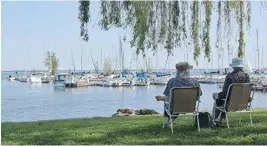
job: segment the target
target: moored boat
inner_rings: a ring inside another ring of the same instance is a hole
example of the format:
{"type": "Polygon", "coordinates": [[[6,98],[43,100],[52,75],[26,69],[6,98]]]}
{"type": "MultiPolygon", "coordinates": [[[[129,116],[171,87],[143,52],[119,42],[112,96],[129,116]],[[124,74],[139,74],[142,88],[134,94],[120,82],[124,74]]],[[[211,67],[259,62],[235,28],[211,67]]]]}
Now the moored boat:
{"type": "Polygon", "coordinates": [[[29,78],[29,82],[32,83],[42,83],[42,76],[41,78],[40,74],[36,73],[35,73],[31,74],[31,76],[29,78]]]}
{"type": "Polygon", "coordinates": [[[104,87],[118,87],[122,86],[122,81],[119,79],[107,79],[103,84],[104,87]]]}
{"type": "Polygon", "coordinates": [[[19,81],[22,82],[29,82],[29,77],[25,76],[23,76],[19,78],[19,81]]]}
{"type": "Polygon", "coordinates": [[[163,76],[155,78],[153,81],[151,81],[152,86],[153,85],[167,85],[168,81],[173,77],[169,75],[167,76],[163,76]]]}

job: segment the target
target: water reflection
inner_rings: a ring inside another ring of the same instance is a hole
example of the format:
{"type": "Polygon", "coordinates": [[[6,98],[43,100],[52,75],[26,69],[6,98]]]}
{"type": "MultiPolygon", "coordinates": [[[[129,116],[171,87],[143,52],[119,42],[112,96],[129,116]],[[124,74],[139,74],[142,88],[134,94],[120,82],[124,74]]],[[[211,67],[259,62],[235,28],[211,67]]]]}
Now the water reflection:
{"type": "Polygon", "coordinates": [[[57,92],[67,92],[68,89],[64,87],[54,87],[54,91],[57,92]]]}
{"type": "MultiPolygon", "coordinates": [[[[77,118],[98,116],[110,116],[115,113],[117,109],[121,108],[142,109],[153,109],[161,113],[163,112],[163,103],[156,101],[154,97],[157,95],[162,95],[165,88],[165,86],[154,86],[152,85],[148,87],[121,87],[117,88],[107,87],[94,87],[72,88],[55,88],[53,84],[35,84],[15,82],[9,82],[6,80],[2,80],[2,121],[26,121],[45,120],[54,119],[77,118]]],[[[208,85],[202,84],[201,86],[203,93],[201,99],[200,110],[206,109],[210,110],[212,106],[213,102],[211,95],[214,92],[222,91],[215,85],[208,85]]],[[[267,94],[258,91],[255,95],[255,100],[253,103],[253,107],[266,107],[267,99],[267,94]]]]}

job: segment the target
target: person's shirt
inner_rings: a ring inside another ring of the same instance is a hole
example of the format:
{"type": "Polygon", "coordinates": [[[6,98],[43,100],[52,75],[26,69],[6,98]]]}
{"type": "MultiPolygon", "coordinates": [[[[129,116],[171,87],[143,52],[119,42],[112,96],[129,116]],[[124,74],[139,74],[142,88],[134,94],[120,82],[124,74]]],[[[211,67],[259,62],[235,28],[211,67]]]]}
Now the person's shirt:
{"type": "MultiPolygon", "coordinates": [[[[199,82],[195,79],[187,77],[178,77],[180,76],[173,78],[169,80],[165,89],[163,93],[164,95],[169,97],[169,94],[172,88],[177,87],[200,87],[199,82]]],[[[199,92],[199,96],[203,95],[202,94],[202,92],[200,88],[198,89],[200,89],[199,92]]]]}
{"type": "Polygon", "coordinates": [[[220,100],[221,99],[226,99],[226,97],[228,90],[229,86],[234,83],[250,83],[250,78],[248,74],[246,73],[241,69],[237,69],[227,75],[225,79],[225,80],[222,92],[220,92],[218,96],[220,100]]]}

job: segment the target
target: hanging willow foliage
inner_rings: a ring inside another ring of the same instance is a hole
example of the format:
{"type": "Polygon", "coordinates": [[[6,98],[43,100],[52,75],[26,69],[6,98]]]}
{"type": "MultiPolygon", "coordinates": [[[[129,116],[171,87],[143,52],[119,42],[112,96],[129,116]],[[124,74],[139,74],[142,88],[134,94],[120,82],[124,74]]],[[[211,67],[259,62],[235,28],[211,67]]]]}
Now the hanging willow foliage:
{"type": "Polygon", "coordinates": [[[174,27],[172,24],[173,22],[171,21],[172,17],[172,3],[171,0],[168,4],[168,10],[167,8],[168,13],[167,18],[168,16],[168,22],[167,20],[168,26],[167,24],[168,28],[167,35],[166,44],[164,48],[167,50],[168,57],[172,52],[173,46],[173,30],[171,30],[175,28],[174,27]]]}
{"type": "Polygon", "coordinates": [[[248,29],[250,29],[251,19],[251,2],[249,1],[247,1],[247,23],[248,29]]]}
{"type": "Polygon", "coordinates": [[[193,40],[194,48],[194,59],[197,65],[198,65],[198,58],[200,54],[199,36],[199,3],[198,1],[194,1],[193,4],[191,11],[192,11],[191,26],[192,31],[191,35],[193,40]]]}
{"type": "Polygon", "coordinates": [[[187,14],[186,16],[188,7],[188,2],[186,1],[182,1],[182,23],[181,27],[183,34],[183,41],[187,43],[186,41],[187,37],[187,31],[186,24],[186,20],[187,14]]]}
{"type": "Polygon", "coordinates": [[[89,14],[90,1],[79,1],[80,4],[79,9],[79,14],[78,19],[79,19],[81,23],[80,30],[80,36],[81,36],[83,40],[88,41],[89,37],[88,32],[88,27],[87,27],[90,20],[90,12],[89,14]]]}
{"type": "Polygon", "coordinates": [[[239,20],[240,18],[239,23],[239,42],[238,53],[238,57],[242,57],[244,54],[244,44],[245,46],[244,39],[243,25],[244,19],[244,15],[243,17],[244,13],[244,1],[240,1],[239,3],[241,4],[239,6],[240,10],[239,14],[240,14],[239,20]]]}
{"type": "Polygon", "coordinates": [[[210,43],[210,25],[212,12],[213,4],[212,6],[212,1],[204,1],[205,11],[205,23],[203,31],[203,39],[205,50],[205,57],[208,58],[208,62],[210,62],[210,54],[211,50],[210,43]]]}
{"type": "Polygon", "coordinates": [[[175,41],[175,47],[181,46],[181,27],[179,23],[180,19],[180,10],[179,1],[170,1],[173,3],[172,6],[172,11],[168,11],[170,12],[170,16],[172,16],[172,23],[174,35],[175,41]]]}
{"type": "Polygon", "coordinates": [[[232,31],[232,29],[231,22],[232,24],[231,17],[232,12],[231,14],[230,2],[228,1],[224,1],[224,9],[225,25],[224,23],[225,27],[224,25],[225,30],[224,28],[225,34],[224,32],[224,37],[227,38],[227,45],[228,55],[230,55],[232,53],[230,41],[231,37],[230,38],[232,31]]]}
{"type": "Polygon", "coordinates": [[[218,11],[217,9],[218,13],[217,27],[216,38],[216,43],[215,45],[218,50],[218,58],[219,60],[221,56],[219,52],[221,51],[220,48],[221,50],[220,46],[221,40],[221,24],[222,12],[221,14],[222,3],[220,0],[218,3],[218,11]]]}
{"type": "MultiPolygon", "coordinates": [[[[246,3],[246,7],[244,7],[244,1],[227,1],[223,2],[201,1],[194,1],[192,2],[179,0],[177,1],[131,1],[127,0],[121,1],[106,1],[102,0],[100,8],[100,17],[99,24],[103,30],[107,31],[112,28],[116,27],[117,28],[130,29],[132,38],[130,39],[131,47],[136,48],[136,53],[145,55],[145,50],[150,49],[154,52],[158,51],[160,45],[162,45],[169,55],[173,55],[174,48],[178,48],[187,46],[187,44],[193,44],[194,51],[193,53],[195,62],[198,64],[198,59],[201,53],[201,48],[203,45],[205,57],[210,61],[211,44],[210,43],[211,19],[212,11],[216,10],[220,12],[218,16],[216,47],[218,48],[221,41],[220,33],[222,25],[221,20],[225,20],[224,26],[225,36],[230,36],[232,32],[231,29],[231,14],[235,13],[237,17],[235,19],[239,28],[239,39],[238,56],[242,57],[244,54],[242,53],[244,48],[244,24],[247,24],[247,28],[250,28],[251,18],[251,4],[248,0],[246,3]],[[218,3],[218,7],[213,10],[213,3],[218,3]],[[185,23],[191,21],[189,25],[185,23]],[[202,20],[199,19],[203,19],[203,26],[202,24],[202,20]],[[188,42],[189,39],[193,42],[188,42]],[[221,12],[223,8],[224,13],[221,12]]],[[[80,4],[79,9],[79,19],[81,23],[80,30],[81,30],[80,35],[84,41],[88,41],[88,31],[87,27],[90,20],[90,1],[79,1],[80,4]]]]}

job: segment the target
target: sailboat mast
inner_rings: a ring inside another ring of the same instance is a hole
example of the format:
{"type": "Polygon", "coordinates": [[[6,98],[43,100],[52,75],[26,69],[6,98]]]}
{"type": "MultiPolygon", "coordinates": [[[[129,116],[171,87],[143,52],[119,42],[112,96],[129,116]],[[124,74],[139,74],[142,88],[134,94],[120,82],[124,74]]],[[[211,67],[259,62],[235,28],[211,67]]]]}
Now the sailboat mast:
{"type": "Polygon", "coordinates": [[[113,48],[114,46],[112,44],[112,59],[111,59],[112,61],[111,65],[112,63],[112,69],[115,70],[114,59],[114,55],[113,50],[114,52],[113,48]]]}
{"type": "Polygon", "coordinates": [[[134,56],[134,51],[133,51],[130,63],[129,72],[131,69],[132,63],[134,56]]]}
{"type": "Polygon", "coordinates": [[[260,69],[259,62],[259,52],[258,39],[258,29],[256,29],[257,37],[257,45],[258,57],[258,71],[260,69]]]}
{"type": "Polygon", "coordinates": [[[83,57],[82,53],[83,55],[83,45],[81,45],[81,71],[83,70],[82,63],[83,57]]]}
{"type": "Polygon", "coordinates": [[[212,67],[211,67],[213,70],[213,53],[212,55],[211,58],[212,56],[211,63],[212,67]]]}
{"type": "Polygon", "coordinates": [[[24,44],[24,74],[26,78],[26,56],[25,58],[26,54],[26,49],[25,51],[26,47],[24,44]]]}
{"type": "Polygon", "coordinates": [[[123,50],[122,46],[121,37],[119,37],[119,41],[120,49],[119,47],[120,60],[119,58],[120,62],[119,60],[120,66],[121,71],[122,71],[124,67],[123,60],[124,62],[123,54],[123,50]]]}
{"type": "Polygon", "coordinates": [[[246,63],[246,46],[244,46],[244,55],[243,62],[246,63]]]}
{"type": "Polygon", "coordinates": [[[75,71],[75,66],[73,54],[72,47],[71,49],[72,58],[73,68],[74,73],[75,71]]]}
{"type": "Polygon", "coordinates": [[[188,46],[188,39],[186,39],[186,60],[188,63],[188,51],[190,46],[188,46]]]}
{"type": "Polygon", "coordinates": [[[145,59],[146,63],[147,73],[149,72],[148,63],[149,58],[146,58],[146,55],[145,57],[146,61],[145,59]]]}
{"type": "Polygon", "coordinates": [[[218,70],[220,70],[220,57],[221,59],[219,52],[220,54],[219,50],[219,46],[218,49],[218,70]]]}
{"type": "Polygon", "coordinates": [[[156,52],[156,72],[158,72],[158,49],[156,52]]]}
{"type": "Polygon", "coordinates": [[[102,59],[103,61],[102,56],[102,49],[101,51],[101,62],[100,60],[102,70],[104,70],[103,68],[102,59]]]}
{"type": "Polygon", "coordinates": [[[168,55],[165,63],[164,72],[166,70],[166,66],[169,58],[169,55],[168,55]]]}
{"type": "Polygon", "coordinates": [[[264,56],[263,53],[264,55],[263,47],[262,45],[262,66],[264,70],[264,58],[263,60],[264,56]]]}
{"type": "Polygon", "coordinates": [[[52,74],[51,71],[52,73],[52,60],[51,56],[52,58],[51,53],[51,44],[49,44],[49,56],[50,66],[49,73],[52,74]]]}
{"type": "Polygon", "coordinates": [[[256,61],[256,52],[255,43],[254,45],[254,51],[253,49],[254,55],[254,64],[255,68],[254,66],[255,70],[257,68],[256,61]]]}
{"type": "Polygon", "coordinates": [[[124,56],[124,51],[122,51],[122,71],[125,67],[124,66],[124,59],[125,61],[124,56]]]}
{"type": "Polygon", "coordinates": [[[204,70],[206,67],[205,56],[204,57],[204,70]]]}
{"type": "Polygon", "coordinates": [[[89,52],[94,66],[96,72],[97,74],[96,63],[95,65],[91,52],[89,47],[89,52]]]}

